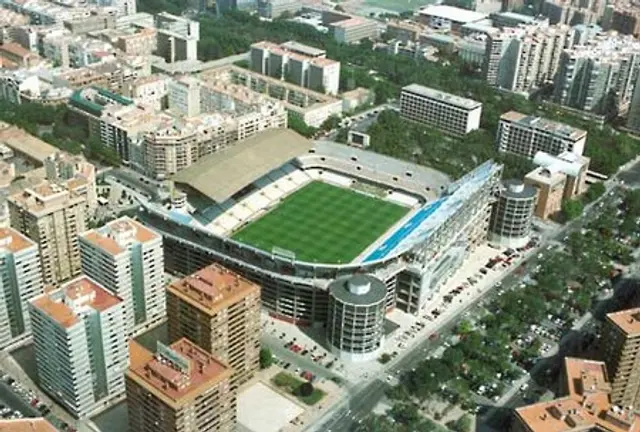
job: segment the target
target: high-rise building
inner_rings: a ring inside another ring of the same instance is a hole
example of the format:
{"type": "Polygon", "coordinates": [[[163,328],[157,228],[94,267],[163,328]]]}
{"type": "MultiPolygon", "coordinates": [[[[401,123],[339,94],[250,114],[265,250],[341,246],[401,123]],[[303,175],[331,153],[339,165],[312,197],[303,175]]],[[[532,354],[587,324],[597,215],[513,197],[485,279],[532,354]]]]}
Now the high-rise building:
{"type": "Polygon", "coordinates": [[[45,181],[34,187],[29,188],[8,198],[11,226],[38,244],[44,284],[56,284],[76,276],[80,271],[80,256],[78,244],[78,234],[86,230],[86,196],[79,195],[75,192],[58,185],[45,181]]]}
{"type": "Polygon", "coordinates": [[[538,167],[526,175],[524,179],[524,183],[532,186],[537,189],[537,197],[534,214],[541,219],[546,219],[561,210],[563,197],[566,183],[567,176],[563,173],[558,171],[552,171],[544,167],[538,167]]]}
{"type": "Polygon", "coordinates": [[[58,430],[44,418],[25,418],[21,419],[0,419],[0,432],[57,432],[58,430]]]}
{"type": "Polygon", "coordinates": [[[579,155],[583,154],[587,136],[586,131],[558,122],[539,117],[528,115],[513,111],[510,111],[501,115],[497,133],[496,144],[498,151],[516,154],[532,159],[540,150],[555,156],[568,151],[579,155]]]}
{"type": "Polygon", "coordinates": [[[515,28],[506,28],[489,32],[486,48],[483,72],[486,80],[490,85],[521,93],[528,93],[534,89],[553,81],[556,74],[563,50],[572,47],[575,39],[574,30],[568,25],[546,26],[542,22],[534,21],[533,23],[515,28]]]}
{"type": "Polygon", "coordinates": [[[490,226],[490,241],[511,248],[518,248],[524,246],[529,242],[530,238],[532,219],[535,206],[537,191],[533,186],[525,184],[519,180],[512,179],[503,181],[501,189],[493,208],[490,226]]]}
{"type": "Polygon", "coordinates": [[[322,93],[336,95],[339,89],[340,73],[340,62],[326,58],[326,52],[322,50],[291,41],[280,45],[266,41],[262,41],[251,45],[251,70],[266,75],[287,81],[322,93]]]}
{"type": "Polygon", "coordinates": [[[125,311],[124,302],[87,277],[82,276],[65,284],[59,289],[47,292],[30,301],[30,311],[39,383],[46,392],[77,418],[84,418],[118,400],[123,396],[125,391],[124,376],[128,363],[125,311]]]}
{"type": "Polygon", "coordinates": [[[129,335],[136,334],[161,322],[166,315],[166,307],[164,281],[164,259],[161,236],[126,216],[108,223],[100,228],[85,232],[79,237],[82,269],[83,273],[99,283],[110,292],[123,300],[125,304],[126,328],[129,335]]]}
{"type": "Polygon", "coordinates": [[[640,82],[640,75],[639,73],[637,78],[632,99],[630,104],[629,111],[627,118],[626,126],[630,129],[635,132],[640,132],[640,85],[637,84],[640,82]]]}
{"type": "Polygon", "coordinates": [[[96,179],[96,170],[94,165],[90,163],[81,155],[74,155],[64,152],[57,152],[45,158],[44,163],[46,177],[50,182],[62,184],[79,195],[85,195],[88,213],[90,215],[94,214],[98,204],[97,200],[96,179]]]}
{"type": "Polygon", "coordinates": [[[564,373],[561,383],[561,390],[565,395],[554,400],[536,403],[528,406],[517,408],[514,413],[514,420],[511,431],[516,432],[565,432],[582,431],[635,432],[640,430],[640,421],[637,414],[630,406],[618,406],[612,396],[612,386],[607,373],[608,364],[598,361],[587,360],[574,358],[564,358],[564,373]]]}
{"type": "Polygon", "coordinates": [[[448,134],[459,136],[464,135],[479,128],[482,106],[480,102],[470,99],[443,92],[416,84],[412,84],[402,88],[400,103],[400,111],[402,118],[426,124],[448,134]]]}
{"type": "Polygon", "coordinates": [[[236,426],[235,421],[236,392],[230,382],[232,371],[230,367],[184,337],[168,347],[158,342],[158,351],[153,354],[132,340],[130,344],[130,366],[126,374],[126,384],[129,427],[130,432],[233,432],[236,426]]]}
{"type": "Polygon", "coordinates": [[[200,114],[201,105],[200,96],[200,92],[201,82],[194,77],[186,76],[178,80],[170,80],[167,85],[168,97],[168,104],[169,110],[179,115],[189,117],[194,117],[200,114]]]}
{"type": "Polygon", "coordinates": [[[0,228],[0,350],[31,335],[31,326],[28,308],[28,300],[42,293],[43,287],[37,244],[11,228],[0,228]]]}
{"type": "Polygon", "coordinates": [[[219,265],[215,264],[204,268],[193,274],[171,284],[167,289],[167,310],[169,339],[173,341],[186,337],[202,348],[229,363],[234,370],[233,383],[235,387],[249,380],[259,367],[260,335],[260,287],[234,272],[219,265]]]}
{"type": "Polygon", "coordinates": [[[157,49],[156,54],[164,59],[169,63],[187,60],[197,60],[197,52],[198,42],[200,38],[200,31],[199,22],[183,17],[170,14],[165,11],[155,15],[155,26],[157,30],[157,49]]]}
{"type": "Polygon", "coordinates": [[[623,114],[628,111],[638,73],[640,69],[640,41],[629,35],[625,36],[613,34],[603,34],[593,38],[588,44],[575,46],[563,51],[554,84],[554,93],[553,98],[555,102],[576,109],[603,115],[609,115],[623,114]]]}
{"type": "Polygon", "coordinates": [[[611,400],[615,404],[622,406],[640,406],[640,308],[636,308],[612,313],[607,315],[603,331],[602,340],[607,342],[603,345],[604,351],[604,358],[607,364],[612,384],[611,400]]]}

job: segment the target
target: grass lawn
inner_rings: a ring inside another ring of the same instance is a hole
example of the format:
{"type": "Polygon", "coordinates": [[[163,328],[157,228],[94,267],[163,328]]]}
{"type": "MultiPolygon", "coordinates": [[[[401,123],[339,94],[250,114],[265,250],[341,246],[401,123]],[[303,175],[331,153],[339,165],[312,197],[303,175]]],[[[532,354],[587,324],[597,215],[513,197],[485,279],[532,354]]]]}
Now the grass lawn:
{"type": "Polygon", "coordinates": [[[307,396],[302,396],[298,394],[297,390],[305,381],[285,372],[280,372],[271,379],[272,383],[278,387],[286,390],[290,394],[294,396],[305,404],[310,406],[314,405],[318,402],[325,396],[325,392],[319,389],[315,388],[311,394],[307,396]]]}
{"type": "Polygon", "coordinates": [[[408,208],[362,194],[355,191],[315,181],[300,189],[284,199],[280,204],[261,218],[243,228],[231,237],[236,240],[270,252],[274,246],[294,252],[298,260],[327,263],[349,263],[379,237],[392,225],[408,212],[408,208]]]}

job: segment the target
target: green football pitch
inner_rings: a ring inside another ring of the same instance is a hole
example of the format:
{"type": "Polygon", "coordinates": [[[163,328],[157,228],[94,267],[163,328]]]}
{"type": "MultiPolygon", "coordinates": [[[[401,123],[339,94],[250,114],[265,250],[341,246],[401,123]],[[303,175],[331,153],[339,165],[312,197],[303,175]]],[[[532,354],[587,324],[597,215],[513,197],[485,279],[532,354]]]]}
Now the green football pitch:
{"type": "Polygon", "coordinates": [[[379,237],[392,225],[408,212],[409,208],[404,207],[347,189],[316,181],[300,189],[287,197],[277,206],[259,219],[251,223],[234,234],[233,239],[270,252],[275,247],[294,252],[297,260],[322,263],[349,263],[379,237]]]}

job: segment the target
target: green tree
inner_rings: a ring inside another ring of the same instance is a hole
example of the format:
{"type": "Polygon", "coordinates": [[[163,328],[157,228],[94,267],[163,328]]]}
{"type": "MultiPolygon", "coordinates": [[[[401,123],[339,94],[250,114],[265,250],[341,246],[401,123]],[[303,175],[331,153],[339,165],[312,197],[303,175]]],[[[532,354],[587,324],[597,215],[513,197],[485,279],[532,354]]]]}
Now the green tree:
{"type": "Polygon", "coordinates": [[[260,351],[259,357],[260,367],[261,369],[265,369],[269,367],[273,364],[273,357],[272,353],[270,349],[266,347],[262,347],[260,351]]]}
{"type": "Polygon", "coordinates": [[[454,420],[447,422],[446,426],[450,429],[456,432],[471,432],[473,421],[469,415],[465,414],[454,421],[454,420]]]}
{"type": "Polygon", "coordinates": [[[578,199],[570,199],[568,200],[564,200],[562,204],[562,213],[565,219],[565,220],[569,221],[581,216],[584,209],[583,203],[578,199]]]}
{"type": "Polygon", "coordinates": [[[606,188],[603,183],[599,182],[593,184],[588,187],[587,191],[584,196],[587,202],[591,202],[596,200],[602,196],[606,192],[606,188]]]}

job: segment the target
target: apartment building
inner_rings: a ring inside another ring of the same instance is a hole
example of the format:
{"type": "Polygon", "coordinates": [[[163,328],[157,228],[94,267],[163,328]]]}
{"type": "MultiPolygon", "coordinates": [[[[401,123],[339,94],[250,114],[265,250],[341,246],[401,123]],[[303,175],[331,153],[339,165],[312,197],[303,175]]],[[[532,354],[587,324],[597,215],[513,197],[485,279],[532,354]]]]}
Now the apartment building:
{"type": "Polygon", "coordinates": [[[309,88],[322,93],[335,95],[339,92],[340,70],[340,62],[327,59],[325,51],[303,45],[296,42],[288,42],[280,45],[266,41],[262,41],[251,45],[250,67],[253,71],[279,79],[285,80],[305,88],[309,88]]]}
{"type": "Polygon", "coordinates": [[[524,179],[524,184],[532,186],[537,190],[537,196],[534,210],[534,214],[541,219],[547,219],[561,210],[567,176],[563,173],[558,171],[552,171],[544,167],[538,167],[526,175],[524,179]]]}
{"type": "Polygon", "coordinates": [[[168,106],[170,111],[178,115],[189,117],[195,117],[201,113],[201,81],[191,76],[185,76],[178,79],[167,81],[168,106]]]}
{"type": "Polygon", "coordinates": [[[155,54],[165,59],[169,63],[188,60],[190,61],[197,60],[197,48],[200,35],[200,31],[199,22],[182,17],[173,15],[166,12],[161,12],[155,16],[155,26],[157,33],[157,50],[155,54]]]}
{"type": "Polygon", "coordinates": [[[28,309],[28,301],[43,292],[43,285],[37,244],[11,228],[0,228],[0,349],[24,340],[31,334],[31,324],[28,309]]]}
{"type": "Polygon", "coordinates": [[[24,190],[9,197],[8,202],[11,223],[11,227],[15,229],[38,244],[44,284],[57,284],[78,275],[80,271],[80,256],[78,244],[78,234],[86,230],[86,197],[56,184],[44,181],[38,185],[24,190]]]}
{"type": "MultiPolygon", "coordinates": [[[[259,96],[274,103],[281,104],[287,112],[300,118],[309,126],[318,127],[331,115],[342,115],[342,101],[334,96],[317,92],[311,89],[307,89],[288,82],[232,65],[213,69],[202,73],[200,78],[205,82],[205,87],[212,91],[210,99],[215,101],[218,95],[224,95],[223,100],[229,100],[229,96],[234,100],[250,98],[254,99],[259,96]],[[234,93],[242,94],[242,98],[233,97],[234,93]],[[248,90],[242,91],[242,87],[248,90]]],[[[202,97],[202,101],[207,99],[202,97]]]]}
{"type": "Polygon", "coordinates": [[[254,135],[259,132],[270,128],[287,127],[286,111],[278,104],[267,104],[258,111],[239,116],[227,114],[202,114],[196,117],[183,119],[176,119],[159,127],[155,130],[145,134],[143,144],[145,169],[146,173],[159,179],[166,178],[188,167],[206,155],[217,152],[254,135]]]}
{"type": "Polygon", "coordinates": [[[513,111],[510,111],[501,115],[496,138],[496,144],[498,151],[511,153],[533,159],[537,152],[542,151],[555,156],[567,151],[580,155],[584,152],[587,136],[587,132],[562,123],[549,120],[545,118],[527,115],[513,111]]]}
{"type": "Polygon", "coordinates": [[[110,222],[99,228],[82,233],[79,238],[82,269],[84,274],[101,284],[106,290],[122,299],[125,305],[126,328],[128,335],[135,335],[160,323],[166,317],[166,306],[164,282],[164,259],[161,236],[139,223],[126,216],[110,222]]]}
{"type": "Polygon", "coordinates": [[[533,90],[553,81],[558,69],[562,52],[573,46],[575,39],[575,32],[573,28],[567,25],[547,26],[536,23],[514,28],[507,28],[489,33],[486,47],[483,71],[485,79],[490,85],[510,90],[515,92],[527,94],[533,90]]]}
{"type": "Polygon", "coordinates": [[[589,24],[594,24],[600,21],[604,14],[606,5],[606,0],[546,0],[542,5],[542,15],[548,17],[551,24],[566,24],[570,25],[589,24]]]}
{"type": "Polygon", "coordinates": [[[90,163],[81,155],[74,155],[61,151],[56,152],[44,159],[44,166],[47,179],[51,182],[64,185],[68,189],[79,195],[86,197],[87,215],[93,216],[98,206],[96,184],[96,170],[94,165],[90,163]]]}
{"type": "Polygon", "coordinates": [[[514,432],[544,432],[555,431],[559,432],[584,431],[637,432],[640,428],[640,422],[636,413],[630,407],[617,405],[612,394],[612,384],[607,372],[611,365],[603,362],[573,358],[565,358],[561,389],[565,395],[556,399],[514,409],[513,423],[510,430],[514,432]]]}
{"type": "Polygon", "coordinates": [[[602,336],[604,356],[610,374],[612,385],[611,399],[612,403],[622,406],[640,406],[640,348],[640,308],[626,310],[607,314],[602,336]]]}
{"type": "Polygon", "coordinates": [[[214,263],[189,276],[171,284],[167,289],[167,311],[169,339],[173,341],[184,337],[226,362],[233,368],[232,384],[234,388],[248,381],[259,368],[260,334],[260,287],[236,273],[214,263]]]}
{"type": "Polygon", "coordinates": [[[608,31],[613,30],[622,34],[633,35],[637,36],[640,32],[640,10],[632,3],[617,2],[607,5],[604,14],[603,21],[602,19],[603,28],[608,31]]]}
{"type": "Polygon", "coordinates": [[[62,285],[59,289],[46,292],[30,301],[30,312],[38,375],[40,387],[76,418],[85,418],[121,399],[125,391],[124,376],[128,363],[125,311],[124,302],[87,277],[83,276],[62,285]]]}
{"type": "Polygon", "coordinates": [[[416,84],[413,84],[402,88],[400,100],[400,113],[403,118],[425,124],[438,129],[447,134],[461,136],[479,128],[482,107],[481,103],[474,100],[461,97],[416,84]]]}
{"type": "Polygon", "coordinates": [[[297,0],[258,0],[258,14],[262,17],[272,19],[280,17],[282,14],[287,13],[294,14],[302,8],[302,4],[297,0]]]}
{"type": "Polygon", "coordinates": [[[597,35],[586,45],[580,45],[566,50],[562,53],[555,81],[553,98],[554,102],[579,110],[605,115],[623,114],[627,112],[632,99],[635,83],[640,67],[640,42],[632,36],[624,36],[613,34],[597,35]]]}
{"type": "Polygon", "coordinates": [[[330,33],[331,33],[336,41],[340,43],[349,44],[359,43],[361,40],[368,39],[376,39],[378,36],[378,25],[377,21],[357,16],[352,16],[346,19],[334,22],[328,25],[330,33]]]}
{"type": "Polygon", "coordinates": [[[153,354],[134,341],[130,341],[130,366],[126,374],[126,384],[129,430],[139,432],[233,432],[236,427],[236,392],[230,382],[232,371],[230,367],[184,337],[167,347],[159,342],[157,352],[153,354]]]}

